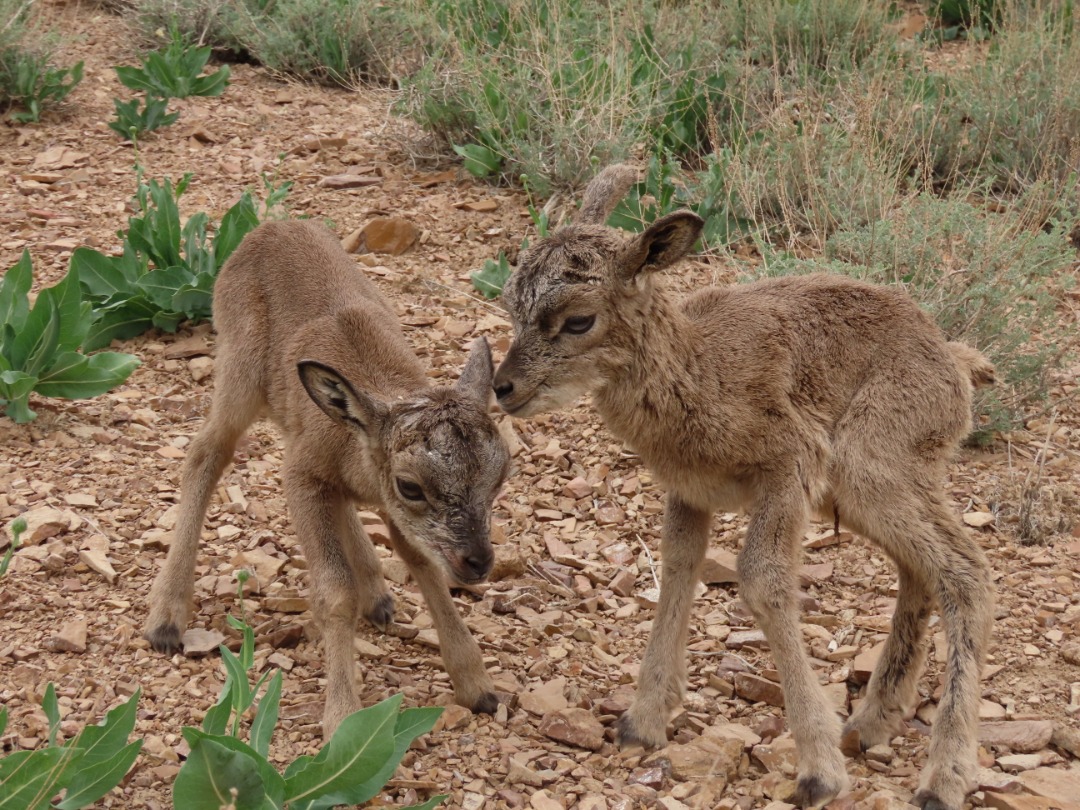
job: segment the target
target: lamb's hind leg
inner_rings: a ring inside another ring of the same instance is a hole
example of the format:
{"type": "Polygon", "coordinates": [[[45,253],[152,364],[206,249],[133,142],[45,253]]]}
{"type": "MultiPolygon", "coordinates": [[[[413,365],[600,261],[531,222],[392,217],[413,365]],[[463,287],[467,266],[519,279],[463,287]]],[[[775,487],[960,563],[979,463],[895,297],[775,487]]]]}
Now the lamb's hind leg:
{"type": "Polygon", "coordinates": [[[878,664],[870,679],[865,697],[844,728],[844,733],[857,732],[861,749],[866,750],[875,745],[886,743],[903,730],[903,718],[914,706],[918,679],[925,663],[925,634],[932,602],[925,577],[905,562],[899,563],[899,591],[891,629],[878,664]]]}
{"type": "Polygon", "coordinates": [[[620,719],[618,726],[620,743],[659,747],[667,744],[666,725],[670,712],[681,702],[686,679],[685,663],[689,617],[694,595],[694,589],[707,546],[711,514],[682,503],[673,495],[668,495],[661,549],[663,569],[659,603],[638,679],[638,692],[631,707],[620,719]]]}
{"type": "Polygon", "coordinates": [[[255,370],[242,365],[230,364],[225,357],[219,359],[219,375],[210,415],[188,449],[181,476],[181,490],[178,519],[166,561],[154,582],[149,598],[150,606],[145,635],[154,649],[172,653],[181,647],[181,635],[190,615],[196,561],[203,522],[216,484],[232,457],[237,441],[256,416],[262,404],[261,388],[252,377],[255,370]]]}
{"type": "Polygon", "coordinates": [[[928,758],[915,801],[928,810],[960,810],[975,776],[980,671],[988,640],[992,612],[989,570],[983,554],[940,495],[932,494],[935,484],[930,483],[905,493],[897,482],[882,482],[874,489],[862,488],[860,499],[849,508],[855,526],[877,541],[896,562],[901,571],[901,591],[893,628],[883,658],[871,679],[867,699],[848,725],[858,729],[863,745],[883,741],[914,695],[915,683],[923,655],[922,632],[930,602],[936,602],[941,614],[949,648],[942,696],[935,719],[928,758]]]}
{"type": "Polygon", "coordinates": [[[795,570],[799,549],[798,541],[805,522],[806,504],[802,489],[797,480],[775,482],[761,488],[767,493],[752,514],[744,547],[738,558],[740,595],[754,614],[766,636],[781,679],[787,712],[799,757],[797,789],[790,800],[805,808],[820,808],[848,788],[844,759],[839,750],[840,720],[831,707],[804,651],[795,596],[796,587],[795,570]]]}

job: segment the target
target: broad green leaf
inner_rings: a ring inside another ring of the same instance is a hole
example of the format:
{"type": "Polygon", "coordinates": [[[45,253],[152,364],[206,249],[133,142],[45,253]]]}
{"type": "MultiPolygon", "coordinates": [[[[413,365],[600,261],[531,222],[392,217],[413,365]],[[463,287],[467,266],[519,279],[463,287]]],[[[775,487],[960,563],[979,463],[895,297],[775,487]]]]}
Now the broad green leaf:
{"type": "Polygon", "coordinates": [[[48,740],[48,747],[54,746],[61,719],[54,684],[49,682],[46,688],[42,701],[42,707],[49,723],[48,740]]]}
{"type": "Polygon", "coordinates": [[[207,711],[202,724],[203,732],[214,735],[224,735],[228,726],[228,721],[232,713],[232,705],[231,684],[227,681],[220,695],[216,704],[207,711]]]}
{"type": "Polygon", "coordinates": [[[161,310],[170,311],[174,310],[172,299],[181,288],[192,285],[193,277],[189,270],[183,266],[174,266],[168,268],[155,270],[147,273],[140,278],[137,283],[138,289],[144,292],[151,302],[161,310]]]}
{"type": "Polygon", "coordinates": [[[410,708],[398,713],[394,732],[394,749],[391,755],[371,777],[363,781],[351,784],[345,789],[320,797],[321,801],[313,806],[317,807],[328,807],[341,803],[351,803],[365,801],[376,795],[391,777],[411,743],[419,736],[430,731],[443,711],[441,707],[427,707],[425,708],[410,708]]]}
{"type": "Polygon", "coordinates": [[[208,274],[204,273],[196,277],[194,283],[183,286],[174,296],[172,300],[172,306],[174,310],[183,312],[192,320],[206,319],[212,316],[212,295],[214,278],[208,274]]]}
{"type": "Polygon", "coordinates": [[[464,165],[467,171],[479,178],[486,177],[499,170],[502,163],[502,157],[492,149],[480,144],[471,144],[463,146],[454,145],[452,149],[464,159],[464,165]]]}
{"type": "Polygon", "coordinates": [[[133,285],[139,274],[135,255],[128,247],[123,257],[109,256],[89,248],[81,247],[74,251],[70,264],[71,269],[77,272],[80,284],[85,292],[96,298],[107,299],[118,293],[130,293],[133,285]],[[137,265],[132,267],[133,260],[137,265]]]}
{"type": "Polygon", "coordinates": [[[272,807],[284,807],[285,783],[283,778],[263,756],[250,746],[230,735],[212,735],[198,729],[185,726],[182,732],[192,750],[201,740],[210,740],[232,751],[248,757],[256,764],[265,792],[266,799],[269,799],[272,807]]]}
{"type": "Polygon", "coordinates": [[[227,680],[231,690],[234,710],[237,716],[234,721],[238,721],[240,715],[250,706],[251,700],[250,685],[247,678],[246,671],[239,659],[223,645],[220,648],[222,660],[226,670],[227,680]]]}
{"type": "Polygon", "coordinates": [[[110,305],[97,311],[97,319],[92,325],[83,343],[84,350],[94,350],[108,345],[114,339],[125,339],[139,335],[151,328],[154,324],[153,320],[158,310],[143,294],[110,305]]]}
{"type": "Polygon", "coordinates": [[[16,332],[21,330],[29,310],[27,295],[32,283],[32,265],[29,252],[25,248],[19,261],[5,273],[0,284],[0,325],[9,324],[16,332]]]}
{"type": "Polygon", "coordinates": [[[311,755],[301,755],[287,765],[284,772],[284,777],[288,780],[296,776],[307,768],[316,759],[311,755]]]}
{"type": "Polygon", "coordinates": [[[145,71],[141,68],[122,66],[114,67],[118,79],[122,85],[138,92],[146,92],[149,94],[157,94],[157,89],[150,80],[145,71]]]}
{"type": "Polygon", "coordinates": [[[2,735],[6,728],[8,719],[8,712],[6,707],[0,707],[0,735],[2,735]]]}
{"type": "Polygon", "coordinates": [[[360,710],[345,718],[324,750],[300,772],[285,781],[287,801],[315,810],[331,807],[335,804],[359,803],[370,798],[375,792],[368,792],[368,781],[382,770],[387,760],[393,756],[395,748],[394,730],[396,726],[398,711],[402,698],[400,693],[370,708],[360,710]],[[362,786],[357,791],[352,790],[357,785],[362,786]]]}
{"type": "Polygon", "coordinates": [[[221,810],[227,806],[238,810],[258,810],[263,807],[266,793],[258,761],[246,753],[226,747],[223,743],[206,737],[196,741],[176,778],[173,789],[174,807],[184,810],[221,810]]]}
{"type": "Polygon", "coordinates": [[[73,749],[51,747],[32,751],[18,751],[0,759],[0,810],[43,810],[53,795],[51,786],[55,783],[58,772],[62,772],[65,763],[73,754],[73,749]]]}
{"type": "Polygon", "coordinates": [[[505,254],[501,250],[496,260],[487,259],[483,268],[471,274],[471,278],[475,289],[489,299],[498,297],[501,293],[512,272],[505,254]]]}
{"type": "Polygon", "coordinates": [[[67,744],[83,749],[83,757],[79,768],[89,768],[111,759],[126,746],[129,737],[134,729],[139,698],[141,694],[141,689],[135,692],[129,699],[110,710],[100,724],[85,726],[79,734],[67,744]]]}
{"type": "Polygon", "coordinates": [[[214,256],[216,268],[219,270],[248,233],[256,228],[259,223],[258,216],[254,202],[249,193],[245,192],[239,201],[230,208],[223,217],[214,240],[214,256]]]}
{"type": "Polygon", "coordinates": [[[157,312],[152,319],[152,325],[157,328],[170,333],[176,332],[178,325],[187,319],[183,312],[157,312]]]}
{"type": "Polygon", "coordinates": [[[8,347],[11,367],[36,376],[36,369],[41,368],[55,351],[59,341],[60,323],[55,301],[43,293],[39,295],[22,328],[8,347]]]}
{"type": "Polygon", "coordinates": [[[82,399],[97,396],[122,384],[140,363],[139,359],[132,355],[113,352],[105,352],[85,357],[85,364],[76,363],[71,355],[81,356],[71,352],[63,356],[63,362],[40,378],[35,388],[40,395],[72,399],[82,399]]]}
{"type": "Polygon", "coordinates": [[[141,750],[143,741],[137,740],[123,747],[109,758],[96,764],[92,767],[85,767],[81,759],[77,764],[77,769],[69,781],[64,798],[56,807],[60,810],[77,810],[92,805],[116,787],[128,772],[141,750]]]}
{"type": "Polygon", "coordinates": [[[59,320],[58,342],[53,354],[77,349],[81,346],[93,320],[91,304],[82,300],[77,268],[69,268],[68,272],[60,282],[52,287],[42,291],[41,296],[48,296],[55,306],[59,320]]]}
{"type": "Polygon", "coordinates": [[[265,692],[259,701],[258,708],[250,729],[250,739],[252,747],[264,757],[268,754],[271,737],[278,718],[280,697],[282,688],[282,676],[279,670],[269,682],[265,692]]]}
{"type": "Polygon", "coordinates": [[[198,78],[193,82],[191,90],[192,95],[211,97],[220,96],[224,91],[229,82],[230,70],[226,64],[212,74],[198,78]]]}
{"type": "Polygon", "coordinates": [[[6,410],[7,415],[15,422],[21,424],[31,421],[36,417],[36,413],[28,408],[28,398],[37,383],[37,378],[16,370],[7,370],[0,373],[0,399],[6,410]]]}

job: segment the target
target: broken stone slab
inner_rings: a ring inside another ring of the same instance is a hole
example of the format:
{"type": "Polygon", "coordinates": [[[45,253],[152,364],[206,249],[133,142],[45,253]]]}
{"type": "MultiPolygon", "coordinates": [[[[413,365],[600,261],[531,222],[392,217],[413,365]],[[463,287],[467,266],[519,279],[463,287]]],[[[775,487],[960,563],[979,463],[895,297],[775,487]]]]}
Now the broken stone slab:
{"type": "Polygon", "coordinates": [[[868,681],[881,656],[885,643],[883,640],[882,642],[856,656],[853,663],[852,675],[857,682],[864,683],[868,681]]]}
{"type": "Polygon", "coordinates": [[[996,760],[997,765],[1004,771],[1008,773],[1014,774],[1035,769],[1041,767],[1043,763],[1043,757],[1039,754],[1012,754],[998,757],[996,760]]]}
{"type": "Polygon", "coordinates": [[[87,629],[87,622],[82,618],[64,623],[57,634],[48,639],[47,646],[54,651],[61,652],[83,653],[86,649],[87,629]]]}
{"type": "Polygon", "coordinates": [[[1021,785],[1030,793],[1050,800],[1062,810],[1080,810],[1080,768],[1076,767],[1065,769],[1042,767],[1024,772],[1017,777],[1021,785]]]}
{"type": "Polygon", "coordinates": [[[360,231],[356,240],[356,246],[352,252],[386,254],[395,256],[403,254],[415,245],[420,235],[419,229],[408,220],[398,217],[380,217],[371,220],[360,231]]]}
{"type": "Polygon", "coordinates": [[[519,705],[529,713],[538,716],[543,716],[549,713],[569,708],[569,704],[564,693],[567,683],[566,678],[553,678],[534,689],[519,695],[519,705]]]}
{"type": "Polygon", "coordinates": [[[739,739],[710,736],[700,736],[684,744],[673,743],[651,755],[642,762],[646,765],[665,765],[675,780],[684,781],[722,777],[728,780],[735,778],[745,743],[739,739]]]}
{"type": "Polygon", "coordinates": [[[99,534],[90,536],[85,542],[85,547],[79,551],[79,559],[91,569],[102,576],[111,584],[115,582],[117,575],[108,556],[109,541],[107,537],[99,534]]]}
{"type": "Polygon", "coordinates": [[[798,754],[793,737],[788,733],[775,738],[771,743],[754,746],[752,750],[752,755],[769,773],[780,773],[790,778],[794,778],[797,773],[798,754]]]}
{"type": "Polygon", "coordinates": [[[578,708],[568,708],[544,714],[538,729],[540,733],[556,741],[595,751],[603,745],[604,728],[596,718],[587,710],[578,708]]]}
{"type": "Polygon", "coordinates": [[[732,739],[740,741],[745,749],[749,750],[761,742],[761,737],[747,726],[741,724],[728,722],[706,727],[701,734],[706,737],[712,737],[723,740],[732,739]]]}
{"type": "Polygon", "coordinates": [[[784,707],[784,695],[780,685],[762,677],[749,673],[735,673],[735,692],[739,697],[754,702],[764,702],[774,706],[784,707]]]}
{"type": "MultiPolygon", "coordinates": [[[[51,507],[46,506],[26,511],[20,516],[27,522],[27,527],[20,539],[20,545],[37,545],[61,533],[70,530],[70,520],[67,512],[51,507]]],[[[7,538],[5,532],[5,543],[7,538]]]]}
{"type": "Polygon", "coordinates": [[[1033,753],[1049,745],[1053,734],[1054,724],[1048,720],[1018,720],[1010,721],[982,722],[979,727],[979,742],[984,745],[1007,746],[1013,753],[1033,753]]]}
{"type": "Polygon", "coordinates": [[[225,635],[217,631],[194,628],[186,631],[180,639],[186,656],[192,657],[205,655],[217,650],[219,646],[225,639],[225,635]]]}
{"type": "Polygon", "coordinates": [[[736,555],[721,549],[708,551],[701,568],[700,581],[707,585],[738,583],[737,566],[737,559],[736,555]]]}

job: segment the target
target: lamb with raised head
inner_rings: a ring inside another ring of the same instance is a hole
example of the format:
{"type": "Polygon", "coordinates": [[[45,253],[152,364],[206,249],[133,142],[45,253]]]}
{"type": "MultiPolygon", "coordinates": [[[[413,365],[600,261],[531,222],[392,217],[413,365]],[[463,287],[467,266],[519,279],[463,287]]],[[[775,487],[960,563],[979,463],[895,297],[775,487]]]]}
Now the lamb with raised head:
{"type": "Polygon", "coordinates": [[[182,473],[180,512],[168,557],[152,588],[146,634],[155,650],[175,652],[190,614],[198,542],[211,495],[243,432],[260,416],[267,413],[281,431],[285,446],[283,480],[290,515],[310,569],[310,600],[322,632],[328,684],[322,727],[328,738],[344,716],[359,708],[353,683],[355,627],[360,614],[379,627],[390,623],[394,607],[374,548],[355,512],[358,504],[383,510],[395,550],[407,564],[431,611],[457,702],[477,712],[494,712],[498,702],[479,649],[451,601],[447,579],[471,584],[486,578],[494,559],[489,536],[491,505],[509,470],[509,452],[488,412],[493,366],[487,342],[477,340],[454,387],[433,387],[404,336],[393,308],[324,226],[308,222],[272,222],[250,232],[221,271],[214,292],[214,322],[218,335],[214,400],[207,421],[189,447],[182,473]]]}
{"type": "Polygon", "coordinates": [[[566,407],[588,392],[610,431],[631,445],[668,491],[662,541],[663,578],[660,600],[640,672],[637,698],[619,723],[621,741],[654,746],[666,745],[665,725],[683,693],[689,613],[715,510],[749,512],[749,528],[738,561],[740,592],[767,637],[780,677],[800,761],[794,801],[804,807],[821,807],[849,786],[839,742],[842,729],[804,652],[795,597],[801,535],[810,515],[838,515],[845,525],[882,547],[899,569],[899,592],[890,635],[862,702],[844,729],[856,732],[863,748],[890,741],[914,706],[930,611],[940,610],[949,648],[945,679],[917,801],[927,810],[959,810],[975,776],[980,671],[989,636],[993,600],[987,562],[942,493],[947,461],[971,427],[972,387],[993,381],[993,366],[971,346],[947,342],[938,328],[903,291],[823,274],[704,289],[678,303],[665,289],[655,273],[685,257],[701,233],[702,219],[687,210],[663,216],[639,235],[629,236],[603,224],[637,177],[632,167],[614,166],[602,171],[588,187],[577,220],[528,248],[502,294],[514,328],[514,340],[493,381],[499,403],[510,415],[527,416],[566,407]]]}

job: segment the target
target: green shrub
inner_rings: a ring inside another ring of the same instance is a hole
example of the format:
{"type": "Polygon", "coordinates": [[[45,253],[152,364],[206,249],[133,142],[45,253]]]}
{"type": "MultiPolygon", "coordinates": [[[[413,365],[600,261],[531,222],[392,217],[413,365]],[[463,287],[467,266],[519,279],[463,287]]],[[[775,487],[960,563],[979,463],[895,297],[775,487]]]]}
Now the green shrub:
{"type": "MultiPolygon", "coordinates": [[[[255,201],[248,191],[224,215],[211,244],[208,235],[209,217],[197,212],[182,225],[177,203],[192,179],[189,172],[173,187],[170,181],[142,183],[141,174],[136,199],[141,215],[129,218],[127,233],[123,233],[123,255],[111,256],[89,248],[77,248],[71,259],[72,270],[77,270],[85,299],[93,304],[95,317],[87,342],[91,347],[108,345],[111,340],[129,338],[155,327],[173,333],[183,320],[200,321],[211,316],[213,284],[221,267],[246,234],[260,223],[255,201]]],[[[279,200],[288,186],[268,200],[268,206],[279,200]]]]}
{"type": "MultiPolygon", "coordinates": [[[[18,751],[0,759],[0,810],[43,810],[50,808],[73,810],[90,806],[106,795],[122,780],[138,755],[143,741],[127,742],[135,723],[139,690],[126,702],[108,712],[102,724],[85,727],[72,739],[62,745],[55,745],[61,719],[54,686],[49,682],[42,701],[42,707],[49,721],[48,743],[46,747],[30,751],[18,751]],[[53,804],[51,799],[63,791],[63,797],[59,803],[53,804]]],[[[7,708],[0,708],[0,735],[7,722],[7,708]]]]}
{"type": "Polygon", "coordinates": [[[108,122],[108,127],[126,139],[137,141],[143,134],[174,123],[179,117],[179,112],[167,113],[167,100],[148,96],[143,101],[136,97],[126,103],[114,98],[115,120],[108,122]]]}
{"type": "Polygon", "coordinates": [[[221,95],[228,84],[230,70],[227,65],[205,76],[201,76],[211,53],[211,47],[193,47],[174,35],[171,42],[165,49],[149,52],[142,57],[142,65],[138,68],[122,66],[115,68],[119,81],[130,89],[144,92],[150,97],[165,99],[199,96],[215,97],[221,95]]]}
{"type": "Polygon", "coordinates": [[[27,26],[27,15],[31,4],[16,0],[0,0],[0,110],[15,107],[23,108],[12,116],[17,122],[38,122],[44,107],[58,103],[68,96],[81,81],[83,72],[83,63],[79,62],[71,68],[57,68],[51,64],[51,51],[41,39],[32,37],[27,26]]]}
{"type": "Polygon", "coordinates": [[[110,352],[87,355],[81,351],[97,348],[90,339],[93,315],[90,304],[80,300],[78,270],[73,267],[61,282],[40,292],[31,309],[27,295],[33,281],[30,255],[25,250],[20,261],[5,274],[0,285],[0,410],[18,423],[30,422],[37,415],[28,407],[30,393],[68,399],[79,399],[97,396],[123,383],[140,362],[132,355],[110,352]]]}
{"type": "MultiPolygon", "coordinates": [[[[363,803],[376,795],[388,781],[410,744],[420,735],[431,730],[442,708],[411,708],[400,711],[401,694],[347,716],[326,745],[314,756],[300,756],[279,773],[267,760],[273,730],[277,720],[282,684],[281,672],[265,672],[252,688],[248,674],[254,667],[254,631],[247,622],[230,616],[227,622],[243,634],[238,656],[222,645],[220,649],[227,679],[217,703],[207,712],[201,729],[186,726],[182,732],[191,749],[174,783],[174,806],[188,810],[217,810],[223,806],[272,810],[320,810],[338,805],[363,803]],[[255,709],[247,731],[248,743],[240,740],[244,715],[255,709]]],[[[408,810],[429,810],[442,802],[443,795],[408,810]]]]}

